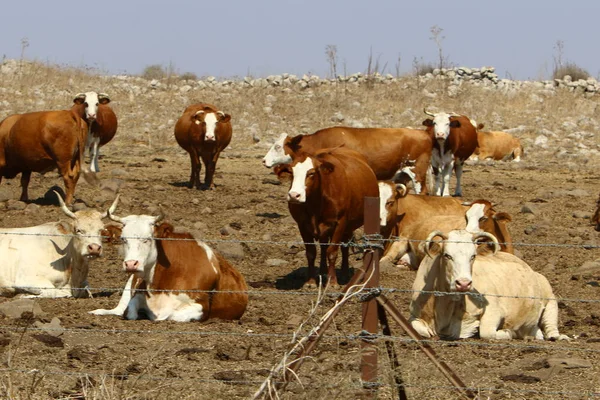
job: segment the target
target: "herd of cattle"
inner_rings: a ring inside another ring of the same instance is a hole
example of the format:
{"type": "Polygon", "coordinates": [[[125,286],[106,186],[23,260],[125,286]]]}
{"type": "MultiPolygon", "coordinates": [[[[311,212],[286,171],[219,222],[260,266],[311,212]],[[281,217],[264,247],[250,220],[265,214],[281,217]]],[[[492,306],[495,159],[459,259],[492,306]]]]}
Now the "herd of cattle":
{"type": "MultiPolygon", "coordinates": [[[[507,225],[512,219],[507,213],[496,211],[489,200],[462,201],[461,175],[464,162],[471,157],[520,160],[523,150],[519,140],[504,132],[488,132],[464,115],[426,112],[425,130],[413,129],[329,127],[309,135],[281,136],[262,159],[265,167],[272,168],[281,181],[292,181],[287,196],[288,207],[305,244],[308,267],[306,287],[315,287],[326,274],[327,286],[339,285],[335,269],[339,247],[342,253],[341,278],[349,279],[349,247],[338,244],[351,242],[354,232],[364,224],[364,197],[379,197],[381,229],[386,244],[382,261],[400,264],[417,271],[410,306],[411,324],[423,337],[464,338],[478,334],[481,338],[510,339],[530,336],[539,339],[569,339],[558,331],[558,305],[548,281],[515,255],[507,225]],[[453,170],[456,176],[455,197],[450,197],[450,178],[453,170]],[[321,252],[318,275],[315,266],[318,248],[321,252]],[[445,292],[446,296],[431,296],[432,291],[445,292]]],[[[60,207],[70,220],[22,228],[0,229],[0,255],[5,261],[0,272],[0,292],[5,295],[21,294],[27,297],[88,297],[88,261],[102,255],[102,237],[123,245],[123,270],[130,275],[117,307],[90,311],[98,315],[118,315],[128,319],[191,321],[211,318],[240,319],[249,303],[245,278],[220,255],[203,242],[163,221],[164,216],[134,215],[120,217],[115,214],[119,196],[105,212],[90,210],[71,211],[66,205],[73,202],[76,184],[81,172],[98,173],[98,150],[115,136],[118,119],[109,105],[109,95],[90,92],[76,95],[71,110],[38,112],[11,115],[0,122],[0,178],[13,178],[21,172],[22,201],[28,201],[27,189],[31,173],[58,170],[65,182],[65,201],[57,194],[60,207]],[[84,161],[84,153],[90,152],[89,171],[84,161]],[[119,224],[104,225],[104,217],[119,224]]],[[[190,188],[214,189],[214,174],[219,155],[232,139],[231,117],[210,104],[200,103],[187,107],[175,125],[175,140],[189,153],[191,162],[190,188]],[[206,171],[201,184],[201,159],[206,171]]],[[[600,197],[594,218],[595,229],[600,231],[600,197]]]]}

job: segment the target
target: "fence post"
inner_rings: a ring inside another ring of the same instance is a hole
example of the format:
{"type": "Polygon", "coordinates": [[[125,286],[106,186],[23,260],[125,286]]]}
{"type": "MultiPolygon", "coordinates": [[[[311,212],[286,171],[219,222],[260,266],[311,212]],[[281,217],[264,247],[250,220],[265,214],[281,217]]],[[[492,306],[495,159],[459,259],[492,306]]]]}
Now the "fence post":
{"type": "MultiPolygon", "coordinates": [[[[361,379],[364,387],[373,387],[377,380],[377,371],[378,357],[376,345],[373,340],[374,336],[378,334],[378,319],[377,300],[373,298],[362,303],[362,325],[363,337],[361,343],[361,379]]],[[[365,288],[369,288],[378,287],[380,279],[379,274],[380,249],[376,246],[368,249],[365,253],[363,260],[363,266],[365,273],[365,279],[369,280],[365,283],[365,288]]],[[[380,233],[379,201],[379,197],[365,197],[364,202],[364,232],[366,236],[376,235],[380,233]]]]}

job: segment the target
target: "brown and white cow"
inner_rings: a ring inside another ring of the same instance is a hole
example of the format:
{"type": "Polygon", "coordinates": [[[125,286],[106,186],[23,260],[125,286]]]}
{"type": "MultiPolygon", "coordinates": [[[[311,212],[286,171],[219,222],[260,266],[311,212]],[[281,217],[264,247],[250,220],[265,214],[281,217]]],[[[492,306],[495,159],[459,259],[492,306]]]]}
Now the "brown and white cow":
{"type": "Polygon", "coordinates": [[[422,130],[411,129],[331,127],[316,132],[310,135],[299,135],[291,138],[284,134],[275,142],[263,159],[263,164],[270,168],[276,165],[292,163],[300,154],[306,153],[313,154],[322,149],[343,146],[349,149],[356,151],[364,156],[378,179],[382,180],[391,179],[402,169],[408,167],[415,174],[415,193],[427,193],[426,178],[431,156],[432,144],[422,130]]]}
{"type": "Polygon", "coordinates": [[[475,160],[479,159],[484,160],[488,159],[497,160],[507,160],[511,159],[515,162],[519,162],[523,154],[523,147],[519,139],[508,133],[500,131],[481,131],[484,127],[483,123],[477,126],[477,132],[478,146],[475,150],[472,158],[475,160]]]}
{"type": "Polygon", "coordinates": [[[86,143],[86,150],[90,156],[90,170],[93,172],[99,172],[98,160],[99,154],[99,148],[103,146],[113,139],[116,133],[118,125],[117,117],[112,109],[109,105],[110,99],[108,95],[104,93],[98,93],[93,92],[80,93],[75,96],[74,103],[74,107],[80,104],[84,104],[85,108],[85,112],[84,119],[88,125],[88,133],[86,143]]]}
{"type": "Polygon", "coordinates": [[[421,244],[432,230],[440,230],[444,232],[455,229],[464,229],[474,232],[479,230],[491,233],[500,238],[502,251],[513,253],[512,239],[506,225],[511,219],[507,213],[498,213],[489,201],[481,199],[470,202],[462,202],[455,198],[423,196],[408,194],[404,185],[390,182],[379,182],[381,227],[384,238],[394,238],[394,242],[387,242],[381,262],[392,262],[401,256],[401,263],[416,270],[425,254],[421,244]]]}
{"type": "Polygon", "coordinates": [[[533,337],[540,340],[570,340],[567,336],[560,334],[558,330],[558,304],[548,280],[514,255],[499,251],[497,239],[488,232],[469,232],[465,230],[453,230],[447,233],[432,231],[426,241],[425,246],[428,256],[420,265],[413,287],[413,294],[410,305],[410,322],[414,329],[425,338],[436,336],[451,340],[471,337],[478,333],[481,339],[508,340],[518,338],[533,337]],[[446,295],[432,296],[432,291],[442,292],[446,295]],[[443,242],[433,241],[438,236],[442,238],[443,242]],[[487,250],[491,243],[493,252],[487,250]]]}
{"type": "Polygon", "coordinates": [[[193,188],[195,184],[197,189],[214,189],[214,183],[213,178],[217,161],[222,150],[229,145],[232,135],[231,116],[220,111],[213,104],[199,103],[187,107],[175,126],[175,137],[179,145],[189,153],[191,161],[191,175],[188,187],[193,188]],[[206,168],[204,186],[201,185],[200,178],[201,168],[200,157],[206,168]]]}
{"type": "Polygon", "coordinates": [[[151,320],[170,320],[184,322],[195,320],[204,321],[210,318],[233,320],[242,318],[248,303],[247,285],[243,276],[220,255],[214,251],[205,243],[194,238],[189,232],[175,232],[172,224],[161,222],[162,216],[132,215],[123,218],[110,214],[110,219],[123,224],[121,236],[124,256],[123,267],[124,271],[131,274],[118,305],[112,310],[100,309],[89,312],[98,315],[122,315],[125,319],[134,320],[145,317],[151,320]]]}
{"type": "Polygon", "coordinates": [[[46,173],[57,168],[64,181],[66,193],[65,201],[72,204],[76,185],[81,171],[86,138],[88,128],[84,118],[85,110],[83,104],[75,104],[70,110],[54,111],[45,111],[11,115],[0,122],[0,179],[5,178],[13,179],[20,172],[22,190],[20,201],[28,201],[28,186],[32,172],[46,173]]]}
{"type": "Polygon", "coordinates": [[[427,127],[426,130],[430,137],[433,145],[431,160],[431,164],[435,178],[435,194],[439,196],[450,196],[449,183],[453,168],[454,168],[457,182],[454,196],[462,196],[461,180],[464,161],[468,159],[474,151],[477,146],[477,134],[476,129],[472,124],[468,117],[459,115],[453,113],[449,114],[442,112],[434,114],[424,110],[426,114],[432,117],[423,121],[423,125],[427,127]]]}
{"type": "Polygon", "coordinates": [[[308,279],[306,284],[311,286],[316,284],[315,262],[317,250],[315,245],[307,244],[319,241],[321,248],[320,270],[323,275],[328,262],[328,285],[337,285],[335,267],[339,246],[342,252],[342,275],[347,279],[349,272],[349,248],[340,244],[349,242],[355,230],[364,224],[364,197],[378,197],[378,189],[376,177],[363,156],[355,151],[341,147],[322,150],[313,155],[305,154],[299,155],[291,165],[293,180],[287,196],[290,213],[296,222],[303,240],[306,244],[306,255],[308,263],[308,279]]]}
{"type": "Polygon", "coordinates": [[[596,205],[596,210],[591,220],[595,227],[595,230],[600,232],[600,194],[599,196],[596,205]]]}

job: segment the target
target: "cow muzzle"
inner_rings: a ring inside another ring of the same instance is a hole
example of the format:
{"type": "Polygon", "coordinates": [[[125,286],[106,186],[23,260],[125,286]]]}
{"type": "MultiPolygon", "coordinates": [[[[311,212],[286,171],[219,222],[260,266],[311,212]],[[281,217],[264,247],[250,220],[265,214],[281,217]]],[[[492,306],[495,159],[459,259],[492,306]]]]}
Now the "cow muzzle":
{"type": "Polygon", "coordinates": [[[456,291],[461,292],[466,292],[471,290],[472,285],[472,281],[468,279],[458,279],[455,281],[455,285],[456,291]]]}
{"type": "Polygon", "coordinates": [[[89,258],[96,258],[101,256],[102,252],[102,246],[99,244],[92,243],[94,244],[89,244],[87,247],[87,252],[86,257],[89,258]]]}
{"type": "Polygon", "coordinates": [[[125,271],[128,272],[138,272],[140,264],[138,260],[128,260],[123,262],[123,266],[125,271]]]}
{"type": "Polygon", "coordinates": [[[305,202],[305,199],[301,192],[291,191],[289,192],[288,193],[288,201],[294,203],[301,203],[305,202]]]}
{"type": "Polygon", "coordinates": [[[206,135],[205,138],[206,141],[213,142],[215,141],[215,136],[213,135],[206,135]]]}

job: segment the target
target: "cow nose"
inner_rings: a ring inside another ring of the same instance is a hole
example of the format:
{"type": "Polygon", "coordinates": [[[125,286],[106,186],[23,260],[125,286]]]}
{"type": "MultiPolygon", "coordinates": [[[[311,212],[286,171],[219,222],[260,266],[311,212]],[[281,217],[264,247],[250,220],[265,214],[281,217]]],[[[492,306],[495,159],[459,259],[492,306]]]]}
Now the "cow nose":
{"type": "Polygon", "coordinates": [[[100,255],[100,254],[102,247],[101,245],[93,243],[94,244],[90,244],[87,246],[88,250],[88,254],[93,255],[100,255]]]}
{"type": "Polygon", "coordinates": [[[471,287],[472,281],[467,279],[459,279],[455,281],[456,290],[460,292],[464,292],[469,291],[471,287]]]}
{"type": "Polygon", "coordinates": [[[216,139],[214,138],[216,137],[207,135],[206,138],[207,141],[213,141],[216,139]]]}
{"type": "Polygon", "coordinates": [[[289,199],[295,201],[299,201],[301,198],[301,193],[293,191],[290,191],[288,194],[289,199]]]}
{"type": "Polygon", "coordinates": [[[137,271],[139,265],[139,261],[137,260],[126,260],[128,261],[124,261],[124,267],[127,272],[133,272],[137,271]]]}
{"type": "Polygon", "coordinates": [[[89,114],[88,116],[88,120],[89,119],[93,120],[96,119],[96,114],[89,114]]]}
{"type": "Polygon", "coordinates": [[[262,163],[265,167],[266,165],[267,167],[267,163],[265,159],[264,160],[263,158],[262,163]]]}

